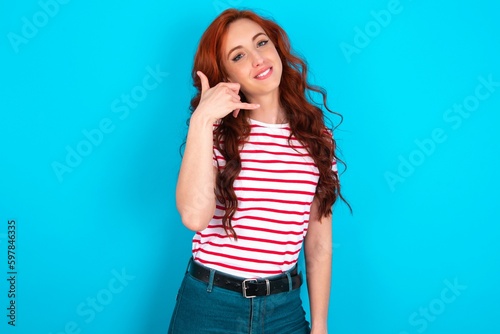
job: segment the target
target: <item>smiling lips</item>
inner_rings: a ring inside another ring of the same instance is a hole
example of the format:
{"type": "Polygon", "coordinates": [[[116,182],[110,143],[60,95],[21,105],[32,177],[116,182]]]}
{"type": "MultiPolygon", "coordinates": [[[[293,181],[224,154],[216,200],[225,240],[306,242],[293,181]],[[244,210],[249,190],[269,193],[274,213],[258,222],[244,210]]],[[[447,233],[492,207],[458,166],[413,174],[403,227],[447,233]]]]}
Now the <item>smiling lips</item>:
{"type": "Polygon", "coordinates": [[[273,71],[272,67],[269,67],[269,68],[261,72],[256,76],[255,77],[256,79],[261,80],[267,79],[272,73],[273,71]]]}

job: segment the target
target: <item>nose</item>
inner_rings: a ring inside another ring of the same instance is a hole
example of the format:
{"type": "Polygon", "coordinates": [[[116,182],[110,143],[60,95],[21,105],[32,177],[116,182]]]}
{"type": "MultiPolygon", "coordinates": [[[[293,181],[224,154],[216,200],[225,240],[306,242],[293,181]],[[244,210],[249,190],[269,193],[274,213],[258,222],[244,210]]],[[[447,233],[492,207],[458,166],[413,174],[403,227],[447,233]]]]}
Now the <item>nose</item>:
{"type": "Polygon", "coordinates": [[[257,51],[254,51],[252,54],[252,64],[254,67],[258,67],[258,66],[262,65],[264,57],[263,59],[262,55],[257,51]]]}

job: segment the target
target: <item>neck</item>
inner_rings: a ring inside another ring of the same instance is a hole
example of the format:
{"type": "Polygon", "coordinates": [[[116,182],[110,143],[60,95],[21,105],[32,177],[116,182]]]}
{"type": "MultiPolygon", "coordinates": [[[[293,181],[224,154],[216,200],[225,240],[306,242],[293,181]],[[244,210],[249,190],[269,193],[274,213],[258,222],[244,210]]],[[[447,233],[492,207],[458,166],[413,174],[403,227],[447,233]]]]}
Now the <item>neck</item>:
{"type": "Polygon", "coordinates": [[[270,124],[281,124],[287,122],[286,115],[280,103],[278,89],[274,94],[270,94],[248,97],[247,97],[250,103],[255,103],[260,104],[260,108],[249,111],[249,117],[257,121],[270,124]]]}

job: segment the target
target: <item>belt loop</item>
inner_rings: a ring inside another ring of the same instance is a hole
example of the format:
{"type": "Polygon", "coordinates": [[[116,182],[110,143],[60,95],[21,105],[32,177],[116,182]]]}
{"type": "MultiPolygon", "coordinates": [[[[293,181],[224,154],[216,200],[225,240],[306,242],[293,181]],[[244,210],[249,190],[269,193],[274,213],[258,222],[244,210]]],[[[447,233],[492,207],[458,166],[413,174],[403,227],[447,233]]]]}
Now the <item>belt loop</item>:
{"type": "Polygon", "coordinates": [[[213,284],[214,279],[215,271],[214,269],[210,269],[210,274],[208,282],[207,291],[207,292],[211,293],[212,292],[213,284]]]}
{"type": "Polygon", "coordinates": [[[289,288],[289,292],[292,291],[292,282],[291,275],[289,271],[286,271],[286,275],[288,279],[289,288]]]}

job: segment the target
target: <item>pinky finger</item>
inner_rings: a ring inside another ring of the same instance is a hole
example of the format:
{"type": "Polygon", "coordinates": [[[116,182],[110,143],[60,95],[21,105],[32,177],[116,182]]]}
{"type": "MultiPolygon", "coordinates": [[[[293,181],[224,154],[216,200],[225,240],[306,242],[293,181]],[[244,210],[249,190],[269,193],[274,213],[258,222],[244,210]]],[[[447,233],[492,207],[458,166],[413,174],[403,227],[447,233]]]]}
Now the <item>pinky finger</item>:
{"type": "Polygon", "coordinates": [[[240,109],[235,109],[232,113],[234,118],[236,118],[238,116],[240,109]]]}

